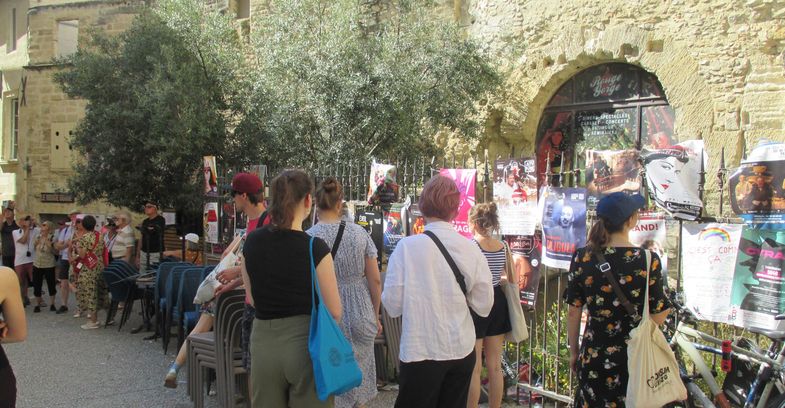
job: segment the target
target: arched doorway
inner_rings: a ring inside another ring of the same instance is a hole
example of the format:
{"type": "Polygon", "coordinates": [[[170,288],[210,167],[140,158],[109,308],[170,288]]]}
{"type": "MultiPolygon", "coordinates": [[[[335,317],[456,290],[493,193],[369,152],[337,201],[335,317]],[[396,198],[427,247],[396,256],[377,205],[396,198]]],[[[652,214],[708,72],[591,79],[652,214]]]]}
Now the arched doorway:
{"type": "MultiPolygon", "coordinates": [[[[609,63],[591,67],[578,73],[559,88],[547,105],[539,122],[537,134],[537,148],[538,184],[542,186],[548,162],[553,173],[560,172],[562,167],[566,170],[585,168],[585,150],[616,150],[666,147],[674,144],[674,113],[665,96],[662,86],[655,76],[634,65],[622,63],[609,63]]],[[[583,185],[582,178],[577,179],[568,177],[562,180],[564,184],[583,185]]],[[[554,177],[553,183],[558,185],[558,177],[554,177]]]]}

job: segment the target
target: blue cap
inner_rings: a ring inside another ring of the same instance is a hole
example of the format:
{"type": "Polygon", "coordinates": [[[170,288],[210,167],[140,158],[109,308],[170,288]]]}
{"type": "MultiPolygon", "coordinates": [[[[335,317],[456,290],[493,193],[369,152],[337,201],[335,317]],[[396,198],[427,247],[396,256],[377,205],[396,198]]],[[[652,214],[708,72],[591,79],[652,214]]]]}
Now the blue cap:
{"type": "Polygon", "coordinates": [[[616,192],[606,196],[599,201],[596,210],[596,214],[600,217],[605,218],[611,225],[616,226],[620,225],[626,221],[635,211],[645,207],[645,200],[643,196],[639,194],[630,195],[623,192],[616,192]]]}

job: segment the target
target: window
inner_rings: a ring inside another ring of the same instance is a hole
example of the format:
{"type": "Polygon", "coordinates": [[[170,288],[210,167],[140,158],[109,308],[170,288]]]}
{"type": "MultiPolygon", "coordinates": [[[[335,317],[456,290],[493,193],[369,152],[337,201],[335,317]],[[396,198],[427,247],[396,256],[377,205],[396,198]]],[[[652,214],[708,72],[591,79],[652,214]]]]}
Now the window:
{"type": "Polygon", "coordinates": [[[10,29],[8,45],[8,52],[15,51],[17,47],[16,16],[16,7],[11,9],[10,21],[9,25],[10,29]]]}
{"type": "MultiPolygon", "coordinates": [[[[616,150],[666,147],[676,143],[674,136],[674,111],[669,106],[661,85],[655,76],[635,66],[622,63],[612,63],[591,67],[577,74],[563,85],[550,100],[539,123],[537,138],[537,155],[538,173],[544,174],[549,164],[552,172],[585,168],[586,150],[616,150]]],[[[541,175],[538,180],[541,184],[545,177],[541,175]]],[[[574,185],[582,185],[580,179],[574,185]]],[[[558,185],[558,178],[553,182],[558,185]]]]}
{"type": "Polygon", "coordinates": [[[19,117],[19,102],[18,98],[10,99],[11,109],[10,134],[11,139],[10,142],[10,153],[9,158],[13,160],[18,159],[18,149],[19,117]]]}
{"type": "Polygon", "coordinates": [[[78,30],[79,24],[78,20],[58,21],[57,44],[57,58],[65,58],[73,54],[77,51],[78,39],[78,30]]]}

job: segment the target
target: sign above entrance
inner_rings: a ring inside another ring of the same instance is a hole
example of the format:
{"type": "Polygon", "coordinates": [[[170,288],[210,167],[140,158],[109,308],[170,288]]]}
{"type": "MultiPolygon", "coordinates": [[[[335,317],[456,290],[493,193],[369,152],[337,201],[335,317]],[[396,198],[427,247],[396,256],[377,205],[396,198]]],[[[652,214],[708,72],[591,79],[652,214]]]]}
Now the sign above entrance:
{"type": "Polygon", "coordinates": [[[42,192],[40,197],[41,203],[75,203],[74,193],[66,193],[50,192],[44,193],[42,192]]]}

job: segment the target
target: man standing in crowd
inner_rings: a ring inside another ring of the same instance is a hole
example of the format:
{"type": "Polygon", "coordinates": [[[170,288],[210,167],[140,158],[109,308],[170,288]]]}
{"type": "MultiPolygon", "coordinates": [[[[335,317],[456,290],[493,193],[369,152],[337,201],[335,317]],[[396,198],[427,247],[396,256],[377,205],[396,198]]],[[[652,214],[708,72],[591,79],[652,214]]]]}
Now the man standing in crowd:
{"type": "Polygon", "coordinates": [[[56,313],[61,314],[69,311],[67,306],[70,290],[69,271],[70,273],[69,251],[71,242],[76,226],[77,216],[82,213],[77,209],[73,209],[69,213],[70,222],[63,228],[59,230],[56,240],[54,244],[56,250],[60,251],[60,257],[56,267],[57,278],[60,282],[60,289],[62,304],[56,313]]]}
{"type": "Polygon", "coordinates": [[[147,200],[144,207],[144,212],[147,217],[142,223],[140,228],[142,239],[137,254],[136,264],[140,271],[140,273],[144,273],[150,266],[159,262],[161,255],[165,250],[163,235],[166,223],[164,217],[158,213],[158,204],[152,200],[147,200]]]}
{"type": "Polygon", "coordinates": [[[15,245],[15,251],[14,268],[20,281],[21,293],[23,301],[25,307],[30,304],[28,293],[28,289],[29,285],[32,281],[32,277],[34,256],[34,242],[38,234],[38,230],[35,226],[35,222],[29,214],[20,221],[20,229],[14,230],[12,233],[15,245]]]}
{"type": "Polygon", "coordinates": [[[2,245],[2,265],[14,269],[15,245],[12,233],[15,230],[20,229],[14,218],[14,208],[13,203],[9,203],[3,210],[3,216],[4,220],[1,228],[0,229],[0,237],[2,245]]]}
{"type": "Polygon", "coordinates": [[[135,242],[134,232],[130,224],[132,218],[130,212],[124,210],[118,212],[115,217],[117,228],[117,234],[111,247],[112,257],[115,260],[122,260],[131,264],[133,257],[133,249],[135,242]]]}

